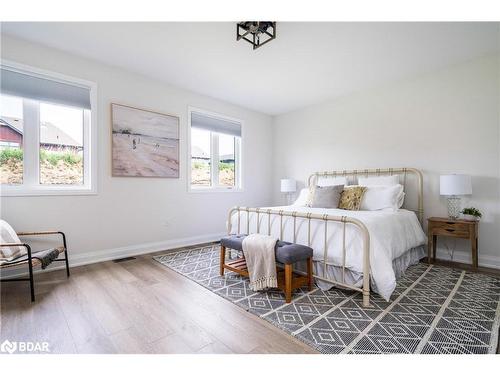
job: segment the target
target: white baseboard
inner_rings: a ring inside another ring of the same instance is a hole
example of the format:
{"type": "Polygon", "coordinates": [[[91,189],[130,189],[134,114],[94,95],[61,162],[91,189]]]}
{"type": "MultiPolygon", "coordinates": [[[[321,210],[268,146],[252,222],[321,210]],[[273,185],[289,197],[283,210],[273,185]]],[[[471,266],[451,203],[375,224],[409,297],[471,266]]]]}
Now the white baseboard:
{"type": "MultiPolygon", "coordinates": [[[[435,258],[448,261],[454,261],[462,263],[471,264],[471,252],[455,250],[453,253],[453,259],[445,250],[439,249],[435,258]]],[[[500,256],[485,255],[479,254],[479,266],[490,268],[500,269],[500,256]]]]}
{"type": "MultiPolygon", "coordinates": [[[[117,259],[162,251],[170,250],[181,247],[216,241],[228,233],[220,233],[214,234],[176,239],[128,246],[105,250],[93,251],[76,254],[73,255],[69,248],[69,258],[70,268],[80,266],[117,259]]],[[[2,278],[16,277],[25,275],[29,272],[23,267],[19,268],[7,269],[2,272],[2,278]]],[[[53,262],[46,270],[37,269],[34,273],[43,272],[47,272],[65,268],[64,262],[53,262]]]]}

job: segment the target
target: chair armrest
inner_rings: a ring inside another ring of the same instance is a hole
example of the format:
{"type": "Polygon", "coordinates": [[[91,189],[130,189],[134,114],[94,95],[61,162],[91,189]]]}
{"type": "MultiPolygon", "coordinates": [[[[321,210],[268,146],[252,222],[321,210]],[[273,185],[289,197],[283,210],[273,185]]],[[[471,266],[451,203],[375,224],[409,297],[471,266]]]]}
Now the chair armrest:
{"type": "Polygon", "coordinates": [[[5,247],[20,246],[24,246],[24,247],[28,246],[27,244],[23,243],[2,243],[1,242],[0,247],[5,247]]]}
{"type": "Polygon", "coordinates": [[[58,234],[62,234],[62,232],[58,231],[37,231],[35,232],[18,232],[17,235],[20,236],[24,236],[41,235],[47,235],[58,234]]]}
{"type": "Polygon", "coordinates": [[[62,241],[64,249],[67,250],[67,246],[65,233],[61,231],[37,231],[35,232],[18,232],[17,235],[20,236],[26,236],[45,235],[53,235],[60,234],[62,237],[62,241]]]}

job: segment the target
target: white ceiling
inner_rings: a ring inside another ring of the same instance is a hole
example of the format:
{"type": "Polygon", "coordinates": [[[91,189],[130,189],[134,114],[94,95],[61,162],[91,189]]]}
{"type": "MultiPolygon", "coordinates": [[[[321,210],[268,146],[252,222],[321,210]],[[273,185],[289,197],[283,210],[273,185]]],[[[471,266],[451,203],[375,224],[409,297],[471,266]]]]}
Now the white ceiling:
{"type": "Polygon", "coordinates": [[[432,70],[491,53],[499,50],[499,23],[277,23],[277,39],[254,51],[249,43],[235,40],[235,23],[2,23],[2,32],[146,75],[173,85],[217,98],[272,115],[288,112],[330,98],[432,70]]]}

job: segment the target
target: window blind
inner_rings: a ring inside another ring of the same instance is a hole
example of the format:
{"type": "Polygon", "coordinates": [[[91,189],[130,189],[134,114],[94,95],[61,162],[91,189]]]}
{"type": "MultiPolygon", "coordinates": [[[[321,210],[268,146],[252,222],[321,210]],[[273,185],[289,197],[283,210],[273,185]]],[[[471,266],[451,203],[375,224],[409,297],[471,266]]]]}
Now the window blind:
{"type": "Polygon", "coordinates": [[[39,76],[12,70],[5,67],[0,67],[0,91],[4,94],[32,99],[47,102],[89,109],[91,108],[90,101],[90,88],[75,85],[39,76]]]}
{"type": "Polygon", "coordinates": [[[191,127],[210,131],[234,136],[241,137],[241,123],[210,116],[201,113],[195,112],[191,112],[191,127]]]}

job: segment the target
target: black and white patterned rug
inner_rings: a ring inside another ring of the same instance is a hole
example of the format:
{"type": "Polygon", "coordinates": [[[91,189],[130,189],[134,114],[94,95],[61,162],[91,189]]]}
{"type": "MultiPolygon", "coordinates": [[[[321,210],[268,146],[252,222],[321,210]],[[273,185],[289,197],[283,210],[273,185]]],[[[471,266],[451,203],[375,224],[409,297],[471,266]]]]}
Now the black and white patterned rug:
{"type": "Polygon", "coordinates": [[[410,267],[400,280],[389,302],[374,294],[371,299],[372,308],[362,308],[360,293],[335,289],[324,291],[316,288],[311,292],[305,288],[294,292],[292,303],[286,304],[282,291],[253,292],[248,286],[248,279],[227,271],[224,277],[219,276],[219,247],[217,244],[198,248],[171,252],[153,257],[155,260],[196,282],[283,330],[323,353],[388,353],[471,354],[496,353],[499,335],[500,313],[500,278],[438,266],[429,266],[423,263],[410,267]]]}

